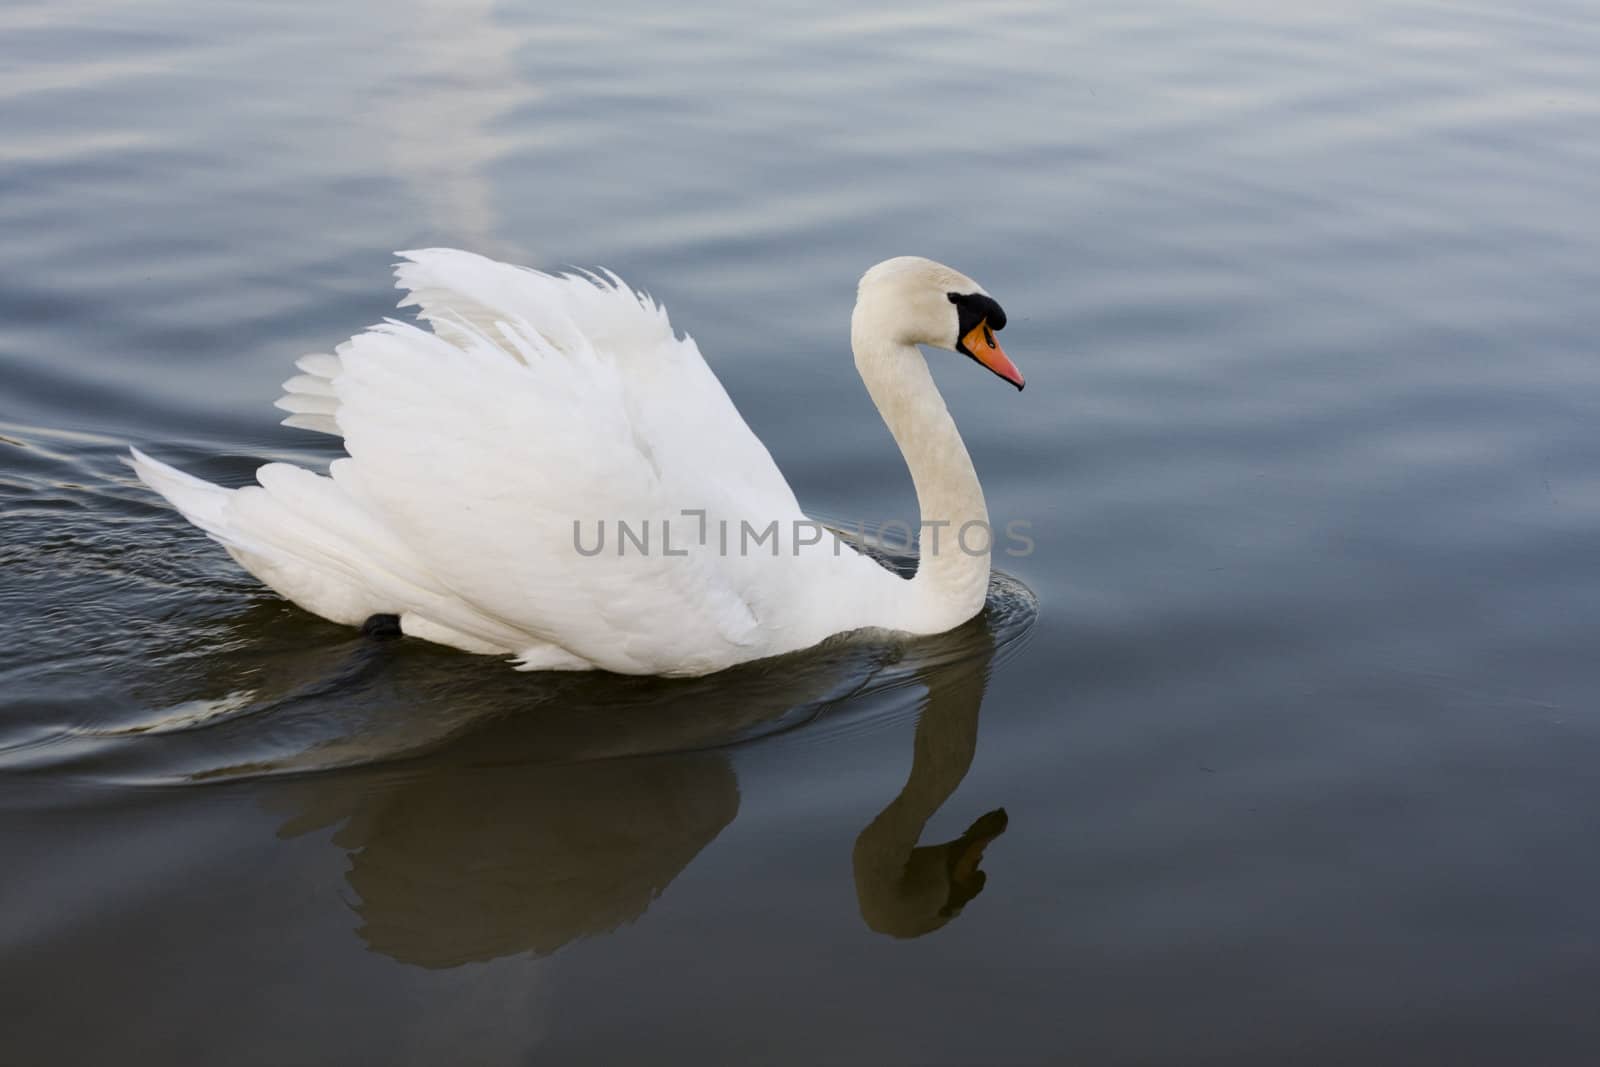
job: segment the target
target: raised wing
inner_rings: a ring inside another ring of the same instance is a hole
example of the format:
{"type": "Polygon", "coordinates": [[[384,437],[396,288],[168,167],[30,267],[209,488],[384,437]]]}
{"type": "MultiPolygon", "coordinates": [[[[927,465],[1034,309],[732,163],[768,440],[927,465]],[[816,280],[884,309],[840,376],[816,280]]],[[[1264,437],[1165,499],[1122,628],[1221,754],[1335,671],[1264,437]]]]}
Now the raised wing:
{"type": "MultiPolygon", "coordinates": [[[[716,508],[727,503],[774,518],[799,510],[792,492],[763,444],[746,425],[690,336],[675,337],[666,310],[644,294],[634,292],[614,275],[552,275],[455,249],[425,249],[397,253],[403,260],[396,268],[397,288],[407,291],[399,307],[415,307],[437,336],[460,348],[474,338],[487,338],[513,360],[526,363],[526,354],[506,342],[499,324],[513,324],[538,346],[612,367],[620,377],[620,392],[630,424],[663,464],[671,464],[680,480],[698,480],[684,506],[716,508]]],[[[289,413],[285,425],[344,436],[338,417],[341,402],[335,386],[352,343],[347,341],[330,354],[304,355],[275,405],[289,413]]]]}
{"type": "Polygon", "coordinates": [[[291,412],[285,423],[341,435],[351,458],[335,464],[330,485],[400,542],[429,579],[424,584],[471,610],[449,621],[438,617],[439,602],[418,616],[469,637],[512,631],[601,667],[632,673],[700,673],[745,659],[761,644],[762,606],[752,564],[722,554],[715,538],[694,544],[685,511],[759,526],[801,518],[798,504],[767,451],[744,422],[691,339],[675,337],[664,309],[612,277],[543,274],[454,250],[403,252],[397,283],[433,333],[398,321],[375,327],[324,355],[304,356],[278,405],[291,412]],[[650,550],[620,544],[618,527],[653,530],[650,550]],[[583,554],[579,541],[592,545],[603,526],[610,533],[601,556],[583,554]],[[675,526],[674,555],[660,539],[667,522],[675,526]]]}

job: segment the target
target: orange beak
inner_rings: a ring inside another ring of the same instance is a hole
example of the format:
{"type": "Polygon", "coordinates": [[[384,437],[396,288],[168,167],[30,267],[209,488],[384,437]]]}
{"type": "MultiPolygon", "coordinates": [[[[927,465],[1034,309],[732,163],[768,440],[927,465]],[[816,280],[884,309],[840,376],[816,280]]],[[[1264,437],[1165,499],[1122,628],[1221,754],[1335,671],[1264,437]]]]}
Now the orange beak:
{"type": "Polygon", "coordinates": [[[1025,385],[1024,377],[1002,350],[985,320],[981,322],[962,338],[962,350],[971,356],[983,366],[1012,384],[1020,391],[1025,385]]]}

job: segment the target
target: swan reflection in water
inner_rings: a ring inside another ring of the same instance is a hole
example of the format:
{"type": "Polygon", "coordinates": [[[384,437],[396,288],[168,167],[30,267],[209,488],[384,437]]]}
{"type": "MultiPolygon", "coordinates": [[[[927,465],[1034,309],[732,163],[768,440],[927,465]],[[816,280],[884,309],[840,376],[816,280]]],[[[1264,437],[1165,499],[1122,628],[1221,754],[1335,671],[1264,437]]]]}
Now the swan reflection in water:
{"type": "Polygon", "coordinates": [[[313,785],[316,802],[281,832],[298,834],[332,816],[349,818],[332,839],[351,855],[347,877],[361,923],[358,933],[370,949],[399,961],[429,968],[446,968],[523,953],[546,956],[579,937],[608,933],[634,921],[734,818],[739,806],[738,786],[730,761],[720,752],[701,752],[530,768],[460,766],[426,773],[356,799],[354,811],[318,811],[317,803],[349,801],[313,785]]]}
{"type": "Polygon", "coordinates": [[[404,643],[362,639],[329,645],[325,630],[301,631],[278,614],[249,620],[253,661],[245,665],[238,654],[187,687],[217,693],[227,678],[250,677],[253,687],[202,727],[124,724],[116,749],[98,748],[97,761],[115,756],[122,773],[209,780],[284,774],[296,776],[266,791],[264,803],[284,817],[280,837],[336,827],[332,840],[349,854],[348,880],[363,939],[372,950],[413,965],[443,968],[524,953],[544,956],[579,938],[607,933],[634,921],[738,814],[740,793],[731,755],[734,742],[799,727],[822,733],[844,724],[898,719],[919,712],[909,778],[854,842],[852,861],[861,916],[871,929],[895,937],[917,937],[947,924],[984,887],[983,848],[1006,828],[1004,810],[989,811],[949,843],[919,845],[923,827],[960,784],[972,763],[985,684],[997,655],[1025,632],[1035,613],[1031,593],[1005,575],[996,575],[986,612],[948,635],[902,640],[856,637],[699,679],[671,680],[576,674],[535,676],[481,669],[480,661],[404,643]]]}
{"type": "Polygon", "coordinates": [[[333,842],[349,851],[348,879],[363,939],[372,951],[425,968],[444,968],[523,953],[545,956],[582,937],[608,933],[635,921],[739,812],[739,787],[729,749],[692,749],[714,741],[714,723],[734,735],[803,713],[822,732],[841,721],[919,714],[907,783],[855,839],[852,860],[861,918],[877,933],[913,938],[945,926],[984,888],[983,849],[1006,828],[1003,808],[981,815],[961,836],[940,845],[917,845],[925,824],[963,781],[978,743],[978,715],[998,640],[991,610],[956,632],[891,647],[861,640],[698,681],[646,681],[593,678],[529,715],[506,715],[435,754],[355,781],[347,773],[290,783],[273,803],[291,811],[283,836],[340,823],[333,842]],[[594,748],[601,741],[626,753],[626,720],[646,728],[651,755],[609,755],[594,748]]]}

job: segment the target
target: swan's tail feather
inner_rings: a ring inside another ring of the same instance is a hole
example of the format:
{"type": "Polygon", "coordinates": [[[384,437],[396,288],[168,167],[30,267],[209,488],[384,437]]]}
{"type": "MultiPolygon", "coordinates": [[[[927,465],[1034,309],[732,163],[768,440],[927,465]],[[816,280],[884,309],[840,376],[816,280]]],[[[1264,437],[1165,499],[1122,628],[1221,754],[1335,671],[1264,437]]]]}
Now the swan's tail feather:
{"type": "MultiPolygon", "coordinates": [[[[204,481],[133,449],[129,462],[140,480],[167,500],[186,519],[226,547],[240,565],[276,592],[307,610],[336,622],[355,624],[386,609],[367,588],[362,576],[340,558],[338,537],[317,530],[295,511],[295,499],[277,500],[260,485],[236,491],[204,481]]],[[[261,468],[263,472],[287,465],[276,464],[261,468]]],[[[307,479],[317,477],[301,471],[307,479]]]]}
{"type": "Polygon", "coordinates": [[[239,564],[274,591],[312,613],[345,625],[359,625],[373,615],[398,614],[405,632],[471,652],[509,654],[531,645],[530,636],[456,600],[440,587],[404,545],[365,512],[347,490],[333,479],[277,462],[258,469],[258,485],[233,490],[204,481],[133,449],[129,463],[139,478],[200,529],[224,545],[239,564]]]}
{"type": "Polygon", "coordinates": [[[233,491],[190,475],[146,455],[136,448],[132,448],[130,457],[125,460],[142,482],[165,499],[194,525],[225,544],[231,544],[225,513],[226,504],[233,491]]]}

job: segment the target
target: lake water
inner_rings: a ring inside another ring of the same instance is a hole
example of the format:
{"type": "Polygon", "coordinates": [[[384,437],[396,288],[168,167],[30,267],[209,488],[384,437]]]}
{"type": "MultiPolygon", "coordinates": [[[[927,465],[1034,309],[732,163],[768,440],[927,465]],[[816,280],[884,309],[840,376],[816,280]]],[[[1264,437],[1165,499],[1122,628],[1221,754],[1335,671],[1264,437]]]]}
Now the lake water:
{"type": "Polygon", "coordinates": [[[1600,664],[1600,19],[1591,3],[1041,3],[570,5],[549,12],[482,0],[267,4],[10,0],[0,12],[0,996],[8,1063],[1309,1063],[1592,1064],[1600,1054],[1600,664]],[[847,324],[856,276],[876,260],[908,252],[946,260],[982,282],[1009,310],[1006,348],[1029,378],[1022,395],[957,358],[933,359],[998,521],[1031,522],[1033,554],[1005,559],[987,617],[951,638],[899,648],[845,647],[687,684],[517,674],[494,660],[357,635],[282,604],[134,481],[118,461],[128,445],[235,486],[267,458],[325,464],[337,442],[279,426],[271,403],[291,363],[392,312],[392,250],[452,244],[539,266],[606,265],[668,304],[813,512],[843,519],[916,515],[909,478],[851,367],[847,324]]]}

